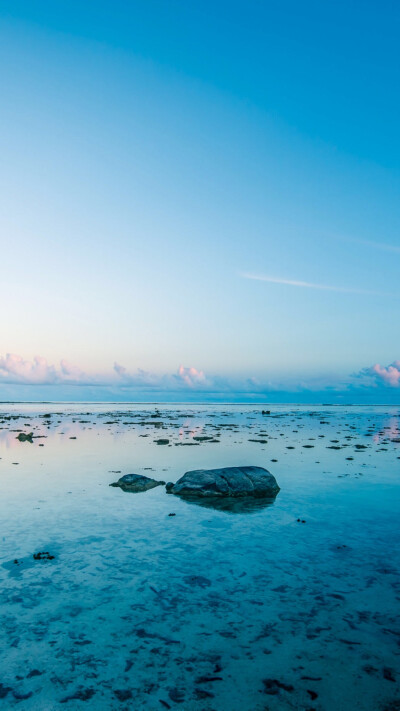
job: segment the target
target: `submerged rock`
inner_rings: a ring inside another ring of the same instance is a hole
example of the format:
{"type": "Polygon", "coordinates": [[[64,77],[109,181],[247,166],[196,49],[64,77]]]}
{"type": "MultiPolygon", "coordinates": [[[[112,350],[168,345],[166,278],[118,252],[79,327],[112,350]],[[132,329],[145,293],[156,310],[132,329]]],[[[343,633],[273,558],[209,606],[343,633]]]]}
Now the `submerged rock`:
{"type": "Polygon", "coordinates": [[[163,481],[157,481],[151,478],[141,475],[132,473],[123,476],[116,482],[110,484],[110,486],[116,487],[120,487],[124,491],[136,493],[149,490],[160,485],[164,485],[166,483],[163,481]]]}
{"type": "Polygon", "coordinates": [[[175,484],[167,483],[167,492],[185,497],[254,497],[258,498],[267,497],[275,497],[280,489],[274,476],[266,469],[254,466],[245,466],[241,467],[228,467],[219,469],[203,470],[197,470],[186,472],[175,484]]]}
{"type": "Polygon", "coordinates": [[[41,552],[35,553],[33,554],[33,558],[36,560],[54,560],[55,556],[50,554],[48,551],[43,551],[41,552]]]}

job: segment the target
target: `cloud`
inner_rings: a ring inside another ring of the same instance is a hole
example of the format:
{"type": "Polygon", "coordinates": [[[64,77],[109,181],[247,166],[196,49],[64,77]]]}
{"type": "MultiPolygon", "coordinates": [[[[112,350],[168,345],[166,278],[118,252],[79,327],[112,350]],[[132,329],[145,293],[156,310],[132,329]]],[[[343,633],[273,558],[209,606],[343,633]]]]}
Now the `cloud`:
{"type": "Polygon", "coordinates": [[[49,364],[46,358],[39,356],[35,356],[31,361],[24,359],[21,355],[8,353],[4,356],[0,356],[0,382],[14,384],[45,385],[50,385],[62,383],[77,384],[91,384],[96,382],[96,378],[88,375],[79,368],[71,364],[67,360],[61,359],[59,367],[49,364]]]}
{"type": "Polygon", "coordinates": [[[136,369],[133,373],[130,373],[127,368],[115,362],[113,367],[114,371],[124,384],[134,386],[142,386],[146,385],[152,387],[160,384],[165,376],[161,376],[144,370],[140,368],[136,369]]]}
{"type": "Polygon", "coordinates": [[[201,370],[193,366],[188,367],[181,364],[175,373],[161,373],[149,372],[139,368],[133,371],[116,362],[108,372],[88,374],[63,358],[58,365],[51,364],[44,358],[36,355],[31,361],[11,353],[0,357],[0,380],[2,399],[44,399],[51,394],[52,399],[103,400],[143,400],[187,401],[278,402],[370,402],[398,402],[400,383],[400,361],[396,361],[387,366],[382,366],[378,363],[347,376],[335,373],[304,378],[292,376],[281,379],[270,379],[267,374],[256,377],[250,373],[237,377],[213,375],[208,376],[201,370]]]}
{"type": "Polygon", "coordinates": [[[173,374],[158,374],[149,372],[139,368],[131,374],[125,367],[115,362],[114,365],[114,371],[125,385],[149,386],[168,390],[185,387],[186,388],[193,388],[201,386],[206,386],[210,384],[206,378],[204,372],[193,367],[189,367],[179,366],[177,373],[173,374]]]}
{"type": "Polygon", "coordinates": [[[55,367],[48,364],[46,359],[39,356],[35,356],[32,361],[25,360],[19,355],[9,353],[4,357],[0,357],[0,380],[13,383],[21,383],[44,384],[55,383],[58,379],[58,375],[55,367]]]}
{"type": "Polygon", "coordinates": [[[373,291],[346,287],[341,287],[329,285],[319,284],[296,280],[268,276],[245,273],[241,274],[241,276],[246,279],[259,281],[276,284],[285,285],[296,287],[345,293],[361,294],[368,295],[385,295],[381,293],[373,291]]]}
{"type": "Polygon", "coordinates": [[[383,384],[390,387],[400,387],[400,361],[398,360],[386,367],[382,366],[378,363],[367,369],[366,370],[367,373],[374,377],[375,381],[383,384]]]}
{"type": "Polygon", "coordinates": [[[178,370],[177,376],[183,383],[189,387],[193,387],[206,384],[206,379],[203,371],[199,371],[193,367],[185,367],[181,364],[178,370]]]}
{"type": "Polygon", "coordinates": [[[366,246],[372,247],[380,250],[400,254],[400,246],[370,240],[356,239],[351,241],[355,241],[366,246]]]}
{"type": "Polygon", "coordinates": [[[67,360],[63,359],[60,362],[61,371],[60,375],[66,379],[64,380],[68,380],[77,381],[86,380],[88,376],[79,368],[71,364],[67,360]]]}
{"type": "Polygon", "coordinates": [[[117,362],[114,363],[113,371],[106,373],[88,374],[65,359],[61,359],[59,367],[49,364],[46,359],[40,356],[35,356],[31,361],[25,360],[22,356],[8,353],[5,357],[0,357],[0,383],[36,385],[71,384],[69,385],[121,386],[165,390],[171,390],[185,388],[205,387],[212,384],[205,377],[204,372],[193,367],[180,366],[176,374],[160,374],[147,371],[139,368],[132,372],[117,362]]]}
{"type": "Polygon", "coordinates": [[[116,362],[115,362],[113,368],[114,366],[114,370],[117,374],[119,376],[122,378],[126,378],[130,376],[129,375],[128,372],[126,368],[120,365],[116,362]]]}

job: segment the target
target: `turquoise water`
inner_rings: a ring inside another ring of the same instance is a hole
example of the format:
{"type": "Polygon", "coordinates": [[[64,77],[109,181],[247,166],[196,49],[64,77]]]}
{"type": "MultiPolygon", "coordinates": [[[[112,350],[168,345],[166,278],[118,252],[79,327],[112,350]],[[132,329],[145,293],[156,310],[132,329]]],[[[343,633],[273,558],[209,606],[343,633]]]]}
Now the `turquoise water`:
{"type": "Polygon", "coordinates": [[[0,708],[40,709],[175,709],[203,711],[313,710],[320,711],[400,709],[400,611],[399,487],[400,456],[399,409],[393,408],[271,406],[269,416],[254,407],[134,405],[0,405],[0,501],[1,543],[0,708]],[[124,474],[134,472],[173,482],[187,470],[233,465],[263,465],[275,475],[282,490],[273,504],[223,510],[197,505],[166,494],[163,486],[137,495],[108,486],[124,474]],[[33,443],[17,441],[18,431],[34,434],[33,443]],[[197,442],[194,437],[212,435],[216,442],[197,442]],[[48,552],[51,559],[33,559],[38,552],[48,552]],[[170,439],[169,445],[156,445],[157,438],[170,439]]]}

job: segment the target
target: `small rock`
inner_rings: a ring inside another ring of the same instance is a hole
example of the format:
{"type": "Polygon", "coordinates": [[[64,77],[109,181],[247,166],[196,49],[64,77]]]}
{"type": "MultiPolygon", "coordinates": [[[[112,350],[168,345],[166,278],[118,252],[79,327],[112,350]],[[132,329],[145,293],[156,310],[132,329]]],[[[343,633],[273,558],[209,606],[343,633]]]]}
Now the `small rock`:
{"type": "Polygon", "coordinates": [[[180,689],[176,687],[170,690],[168,695],[170,699],[176,703],[183,703],[185,696],[183,690],[180,689]]]}
{"type": "Polygon", "coordinates": [[[195,587],[197,586],[203,588],[209,587],[211,585],[211,581],[207,578],[203,576],[199,575],[189,575],[184,578],[184,582],[189,585],[195,587]]]}
{"type": "Polygon", "coordinates": [[[269,695],[277,695],[281,689],[288,692],[293,692],[294,688],[292,684],[287,684],[275,679],[263,679],[264,688],[264,692],[269,695]]]}
{"type": "Polygon", "coordinates": [[[16,438],[17,439],[21,442],[25,442],[27,441],[31,443],[33,443],[33,432],[26,434],[22,432],[20,432],[16,438]]]}
{"type": "Polygon", "coordinates": [[[165,485],[165,481],[157,481],[151,478],[142,475],[131,473],[133,474],[128,474],[122,477],[116,482],[110,484],[110,486],[121,488],[123,491],[135,493],[146,491],[160,485],[165,485]]]}
{"type": "Polygon", "coordinates": [[[384,679],[389,680],[387,681],[395,682],[396,680],[394,675],[393,670],[387,667],[384,667],[383,670],[383,675],[384,679]]]}
{"type": "Polygon", "coordinates": [[[80,688],[73,694],[67,696],[60,700],[60,703],[68,703],[69,701],[76,700],[87,701],[91,699],[95,693],[96,693],[94,689],[88,688],[86,689],[80,688]]]}
{"type": "Polygon", "coordinates": [[[47,551],[42,551],[44,552],[40,552],[33,554],[33,558],[36,560],[52,560],[56,557],[53,555],[52,555],[47,551]]]}
{"type": "Polygon", "coordinates": [[[126,701],[132,698],[133,696],[132,691],[128,689],[129,690],[114,690],[114,694],[119,701],[126,701]]]}

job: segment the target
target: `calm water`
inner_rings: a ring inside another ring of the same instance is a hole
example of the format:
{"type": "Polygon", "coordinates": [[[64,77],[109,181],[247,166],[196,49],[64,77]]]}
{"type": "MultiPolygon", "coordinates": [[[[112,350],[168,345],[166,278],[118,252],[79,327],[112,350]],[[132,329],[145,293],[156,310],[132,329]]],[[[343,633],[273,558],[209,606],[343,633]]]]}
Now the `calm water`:
{"type": "Polygon", "coordinates": [[[272,406],[270,415],[262,416],[260,408],[223,406],[59,405],[0,405],[0,501],[1,543],[0,708],[40,709],[175,709],[203,711],[313,710],[400,710],[400,620],[399,477],[400,453],[399,410],[395,408],[363,408],[272,406]],[[274,504],[243,511],[223,511],[182,501],[159,488],[132,495],[108,485],[124,474],[134,472],[173,482],[189,469],[248,464],[268,467],[282,488],[274,504]],[[33,443],[17,441],[19,431],[34,433],[33,443]],[[196,442],[195,436],[212,435],[218,442],[196,442]],[[36,561],[32,555],[45,551],[55,558],[36,561]],[[157,445],[154,439],[169,438],[169,445],[157,445]]]}

